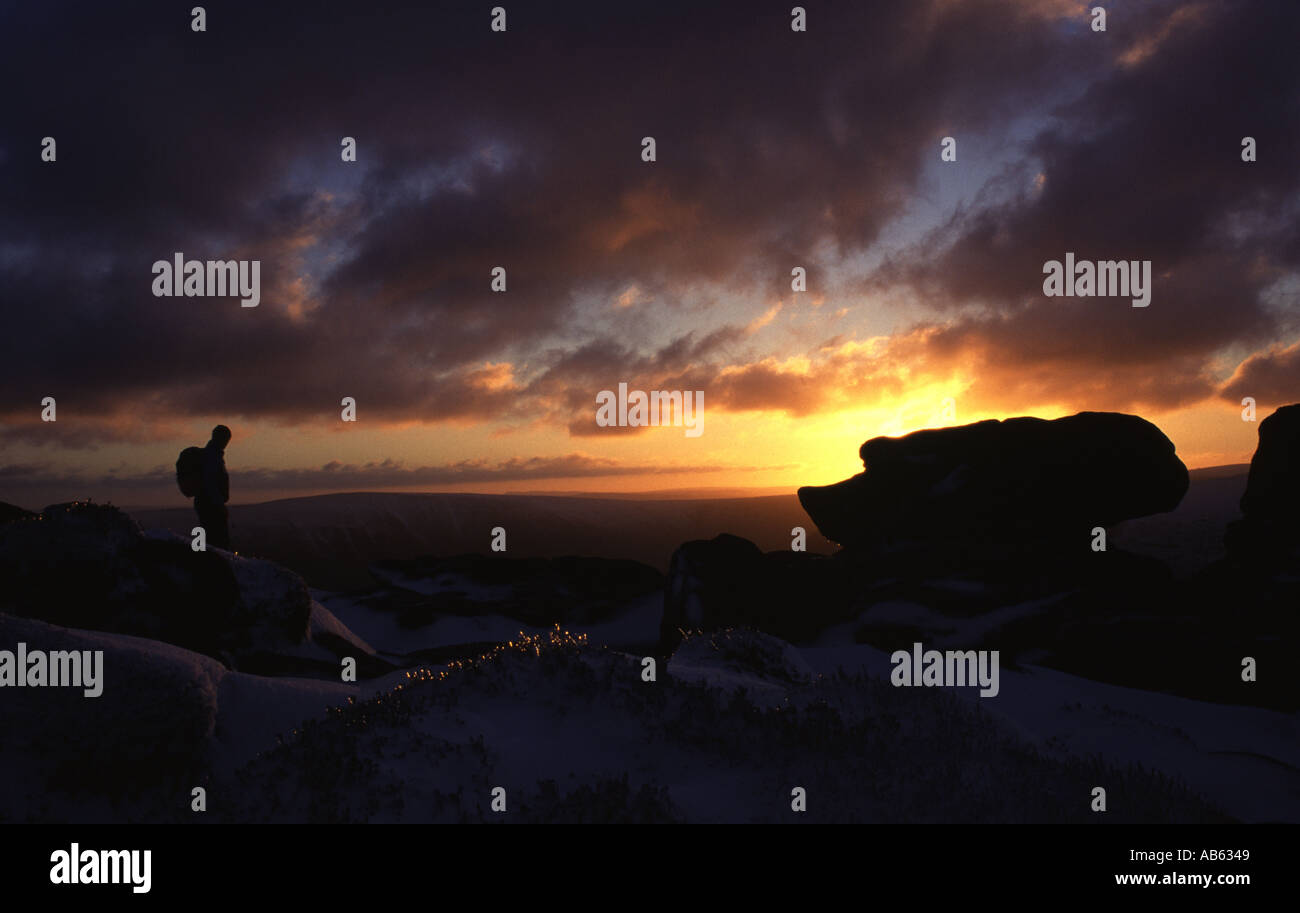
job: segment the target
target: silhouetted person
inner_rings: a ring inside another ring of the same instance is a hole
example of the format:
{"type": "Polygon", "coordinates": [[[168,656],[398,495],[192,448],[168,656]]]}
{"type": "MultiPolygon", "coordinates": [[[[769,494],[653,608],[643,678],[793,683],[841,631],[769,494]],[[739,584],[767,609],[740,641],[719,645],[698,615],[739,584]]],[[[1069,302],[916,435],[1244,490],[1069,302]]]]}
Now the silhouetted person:
{"type": "Polygon", "coordinates": [[[225,549],[230,549],[227,504],[229,497],[229,479],[224,460],[224,451],[232,436],[230,429],[223,425],[217,425],[212,432],[212,437],[203,450],[202,483],[199,495],[194,498],[200,526],[204,527],[207,545],[225,549]]]}

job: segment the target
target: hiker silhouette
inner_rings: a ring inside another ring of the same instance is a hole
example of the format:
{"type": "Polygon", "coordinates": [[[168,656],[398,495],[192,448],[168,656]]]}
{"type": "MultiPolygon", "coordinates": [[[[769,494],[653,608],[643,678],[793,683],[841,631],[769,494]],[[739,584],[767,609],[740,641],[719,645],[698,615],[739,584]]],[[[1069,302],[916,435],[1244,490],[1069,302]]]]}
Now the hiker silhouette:
{"type": "Polygon", "coordinates": [[[200,524],[205,530],[207,544],[219,548],[230,549],[227,504],[229,497],[229,478],[224,461],[224,451],[232,436],[230,429],[224,425],[217,425],[212,432],[212,437],[203,449],[201,488],[194,501],[200,524]]]}

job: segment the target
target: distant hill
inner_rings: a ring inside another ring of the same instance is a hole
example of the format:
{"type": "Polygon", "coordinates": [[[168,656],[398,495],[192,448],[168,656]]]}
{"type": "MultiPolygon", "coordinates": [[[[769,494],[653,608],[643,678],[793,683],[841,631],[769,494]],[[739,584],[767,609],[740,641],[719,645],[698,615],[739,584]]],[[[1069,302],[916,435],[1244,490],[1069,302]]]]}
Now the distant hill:
{"type": "Polygon", "coordinates": [[[1188,574],[1224,556],[1224,530],[1228,522],[1241,516],[1239,502],[1245,489],[1249,467],[1247,463],[1190,470],[1189,490],[1175,511],[1143,517],[1118,525],[1113,540],[1116,546],[1162,559],[1178,576],[1188,574]]]}
{"type": "MultiPolygon", "coordinates": [[[[620,496],[607,494],[568,495],[431,493],[344,493],[278,500],[231,507],[232,536],[240,552],[275,560],[295,569],[317,588],[342,589],[370,584],[365,568],[375,560],[490,552],[491,529],[505,527],[511,557],[551,557],[567,555],[633,559],[665,571],[673,550],[683,542],[728,532],[752,540],[764,550],[788,549],[793,526],[807,529],[809,551],[832,553],[837,546],[821,537],[793,493],[758,497],[702,498],[697,491],[681,497],[620,496]]],[[[1191,489],[1175,511],[1131,521],[1117,528],[1115,544],[1163,558],[1179,573],[1220,557],[1224,524],[1238,515],[1237,502],[1245,486],[1247,464],[1191,470],[1191,489]]],[[[191,508],[134,509],[129,512],[146,528],[165,528],[187,537],[196,520],[191,508]]]]}
{"type": "MultiPolygon", "coordinates": [[[[746,498],[644,500],[603,497],[465,494],[346,493],[271,501],[231,507],[232,539],[238,551],[278,561],[296,570],[316,586],[333,590],[371,583],[365,567],[375,560],[490,552],[492,528],[505,527],[510,557],[550,557],[566,555],[635,559],[665,571],[673,550],[684,541],[729,532],[749,538],[765,550],[788,549],[794,525],[808,530],[808,550],[830,552],[836,547],[819,536],[793,494],[746,498]]],[[[196,521],[192,508],[132,511],[132,515],[146,528],[164,528],[187,536],[196,521]]]]}
{"type": "Polygon", "coordinates": [[[1248,474],[1250,467],[1249,462],[1239,464],[1229,464],[1211,467],[1204,467],[1190,470],[1189,475],[1193,480],[1198,479],[1227,478],[1248,474]]]}

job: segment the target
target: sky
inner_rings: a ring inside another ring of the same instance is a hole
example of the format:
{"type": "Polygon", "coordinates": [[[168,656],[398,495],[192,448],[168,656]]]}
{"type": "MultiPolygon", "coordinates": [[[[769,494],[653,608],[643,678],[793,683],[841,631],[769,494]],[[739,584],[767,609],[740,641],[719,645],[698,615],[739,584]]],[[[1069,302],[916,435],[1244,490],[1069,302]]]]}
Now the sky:
{"type": "Polygon", "coordinates": [[[789,2],[505,3],[506,31],[491,30],[492,2],[207,4],[205,32],[191,30],[191,3],[5,5],[0,15],[0,69],[10,90],[0,105],[0,319],[0,499],[31,508],[70,499],[181,506],[173,461],[220,421],[235,431],[228,453],[234,503],[341,490],[632,491],[709,487],[781,489],[836,481],[861,470],[857,447],[869,437],[988,418],[1098,410],[1136,412],[1160,425],[1191,468],[1249,461],[1259,426],[1242,418],[1242,398],[1253,397],[1259,418],[1300,397],[1299,225],[1300,73],[1300,5],[1290,0],[1105,2],[1106,31],[1093,30],[1092,4],[1061,0],[897,0],[805,3],[807,31],[794,32],[789,2]],[[155,297],[152,264],[179,252],[191,259],[259,260],[262,298],[250,309],[231,297],[155,297]],[[1043,265],[1069,252],[1079,259],[1152,261],[1151,305],[1139,309],[1122,297],[1045,297],[1043,265]],[[630,389],[703,392],[703,429],[598,427],[595,398],[622,382],[630,389]],[[341,420],[343,397],[356,400],[356,422],[341,420]],[[342,138],[355,138],[356,162],[342,161],[342,138]],[[42,161],[43,138],[56,139],[56,161],[42,161]],[[491,289],[493,268],[506,269],[506,291],[491,289]],[[956,161],[941,160],[944,137],[955,139],[956,161]],[[56,421],[42,421],[44,397],[54,397],[56,421]],[[1256,161],[1241,160],[1246,136],[1256,140],[1256,161]],[[655,161],[643,161],[643,137],[655,138],[655,161]],[[806,270],[806,290],[792,290],[794,268],[806,270]]]}

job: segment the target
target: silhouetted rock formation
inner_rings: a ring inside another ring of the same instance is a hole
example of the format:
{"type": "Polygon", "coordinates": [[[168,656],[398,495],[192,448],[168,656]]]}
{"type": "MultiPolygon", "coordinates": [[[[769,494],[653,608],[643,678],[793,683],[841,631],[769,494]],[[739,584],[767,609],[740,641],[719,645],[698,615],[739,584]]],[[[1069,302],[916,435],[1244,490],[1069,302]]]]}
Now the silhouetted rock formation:
{"type": "Polygon", "coordinates": [[[146,536],[132,519],[115,507],[74,502],[48,507],[39,515],[0,526],[0,612],[37,619],[63,626],[141,636],[172,643],[236,665],[243,659],[306,643],[313,602],[303,579],[276,564],[217,551],[194,552],[188,541],[171,535],[146,536]]]}
{"type": "Polygon", "coordinates": [[[1300,472],[1300,403],[1279,408],[1259,424],[1257,448],[1251,461],[1247,487],[1240,504],[1244,519],[1229,525],[1225,535],[1225,543],[1235,558],[1268,563],[1300,556],[1300,472]]]}
{"type": "Polygon", "coordinates": [[[683,631],[710,631],[733,626],[749,626],[793,642],[808,642],[829,625],[854,616],[848,564],[805,552],[761,552],[753,542],[730,534],[721,534],[713,539],[688,541],[673,552],[664,599],[664,612],[661,624],[661,642],[669,650],[681,640],[683,631]]]}
{"type": "MultiPolygon", "coordinates": [[[[761,552],[752,542],[729,535],[683,543],[672,556],[660,638],[670,648],[685,630],[714,630],[729,626],[750,626],[797,643],[811,642],[832,625],[854,621],[858,638],[880,646],[907,648],[916,636],[931,640],[961,635],[967,619],[1037,599],[1045,607],[1061,594],[1084,589],[1090,601],[1126,597],[1147,598],[1170,580],[1160,562],[1092,548],[1093,528],[1176,507],[1189,486],[1188,471],[1161,430],[1139,417],[1114,413],[1082,413],[1053,421],[1019,418],[870,439],[859,449],[867,471],[837,485],[799,488],[799,499],[824,536],[845,546],[833,557],[786,551],[761,552]]],[[[983,621],[978,626],[987,635],[1002,626],[983,621]]]]}
{"type": "MultiPolygon", "coordinates": [[[[1097,680],[1211,700],[1293,710],[1300,706],[1300,678],[1280,674],[1254,682],[1240,676],[1244,656],[1256,659],[1261,669],[1285,670],[1287,645],[1300,635],[1300,574],[1294,561],[1244,568],[1238,561],[1219,562],[1178,580],[1160,560],[1114,547],[1093,551],[1091,528],[1177,506],[1190,482],[1168,439],[1151,424],[1133,415],[1086,413],[1060,420],[1015,419],[871,440],[861,448],[867,472],[839,485],[800,489],[799,496],[825,534],[847,544],[833,556],[762,550],[747,540],[727,534],[682,544],[671,557],[661,628],[662,647],[670,650],[686,631],[750,627],[797,644],[859,642],[890,653],[920,641],[935,649],[997,649],[1009,669],[1019,663],[1048,666],[1097,680]]],[[[1252,469],[1247,522],[1259,519],[1280,538],[1298,532],[1287,520],[1300,516],[1294,467],[1299,409],[1261,424],[1261,450],[1252,469]]]]}
{"type": "Polygon", "coordinates": [[[1135,415],[1087,412],[1051,421],[1029,417],[985,421],[958,427],[918,431],[900,438],[877,437],[865,442],[859,452],[867,471],[835,485],[799,488],[801,503],[824,536],[847,547],[866,547],[904,542],[981,544],[1001,542],[1041,544],[1071,542],[1086,548],[1092,528],[1175,508],[1188,488],[1188,473],[1169,439],[1154,425],[1135,415]]]}

